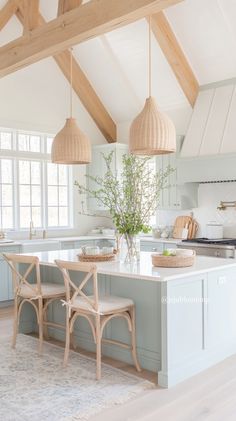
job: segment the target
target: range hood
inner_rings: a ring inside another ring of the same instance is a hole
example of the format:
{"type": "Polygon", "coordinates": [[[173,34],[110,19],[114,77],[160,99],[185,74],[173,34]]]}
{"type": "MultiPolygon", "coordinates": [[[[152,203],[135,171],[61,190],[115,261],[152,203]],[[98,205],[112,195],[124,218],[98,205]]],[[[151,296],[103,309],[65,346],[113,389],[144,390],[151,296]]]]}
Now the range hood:
{"type": "Polygon", "coordinates": [[[232,79],[227,81],[201,87],[198,97],[195,104],[193,112],[184,142],[180,154],[181,158],[213,156],[236,153],[236,79],[232,79]]]}

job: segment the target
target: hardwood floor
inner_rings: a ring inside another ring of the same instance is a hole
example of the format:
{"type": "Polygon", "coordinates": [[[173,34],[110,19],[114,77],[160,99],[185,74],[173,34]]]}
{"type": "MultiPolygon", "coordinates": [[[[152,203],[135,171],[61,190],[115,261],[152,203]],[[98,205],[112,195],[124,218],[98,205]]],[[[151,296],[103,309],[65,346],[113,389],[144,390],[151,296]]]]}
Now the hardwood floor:
{"type": "MultiPolygon", "coordinates": [[[[169,421],[236,421],[236,400],[235,396],[236,388],[236,355],[229,358],[209,369],[193,377],[189,380],[183,382],[179,385],[168,390],[157,387],[150,391],[145,392],[140,398],[132,400],[126,404],[104,411],[100,414],[90,418],[90,421],[154,421],[162,420],[169,421]]],[[[0,309],[0,342],[11,335],[12,329],[12,308],[0,309]]],[[[127,365],[105,357],[104,356],[103,361],[127,371],[137,374],[133,367],[127,365]]],[[[156,376],[146,370],[141,373],[142,377],[153,381],[156,376]]],[[[94,356],[94,354],[82,351],[87,355],[94,356]]],[[[61,342],[51,341],[61,346],[61,342]]]]}

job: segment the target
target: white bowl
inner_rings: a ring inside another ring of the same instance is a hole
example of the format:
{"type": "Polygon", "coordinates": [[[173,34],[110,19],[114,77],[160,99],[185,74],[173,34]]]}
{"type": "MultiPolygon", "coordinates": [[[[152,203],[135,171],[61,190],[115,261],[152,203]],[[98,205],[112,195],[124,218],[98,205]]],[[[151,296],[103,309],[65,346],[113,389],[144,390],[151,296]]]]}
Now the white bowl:
{"type": "Polygon", "coordinates": [[[176,256],[182,256],[189,257],[193,256],[194,253],[192,249],[176,249],[176,256]]]}

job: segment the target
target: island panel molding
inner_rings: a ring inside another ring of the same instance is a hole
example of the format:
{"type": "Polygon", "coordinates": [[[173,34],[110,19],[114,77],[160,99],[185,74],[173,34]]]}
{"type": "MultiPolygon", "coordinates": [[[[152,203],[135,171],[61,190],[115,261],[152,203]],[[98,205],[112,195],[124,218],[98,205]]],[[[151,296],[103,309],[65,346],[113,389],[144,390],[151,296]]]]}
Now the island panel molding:
{"type": "Polygon", "coordinates": [[[35,29],[30,33],[30,37],[26,35],[15,40],[0,48],[0,77],[4,76],[45,58],[56,54],[72,46],[105,33],[126,25],[175,4],[179,3],[184,0],[119,0],[102,0],[98,1],[92,0],[87,3],[68,12],[47,23],[41,27],[35,29]]]}
{"type": "MultiPolygon", "coordinates": [[[[86,109],[105,138],[109,143],[116,142],[117,136],[117,132],[116,123],[115,123],[95,91],[76,59],[73,56],[72,60],[73,72],[73,78],[72,85],[75,92],[86,109]]],[[[54,56],[54,59],[68,81],[70,82],[70,53],[68,49],[54,56]]],[[[24,23],[24,10],[21,4],[15,15],[23,25],[24,23]]],[[[38,25],[44,25],[46,22],[42,15],[39,13],[38,25]]]]}

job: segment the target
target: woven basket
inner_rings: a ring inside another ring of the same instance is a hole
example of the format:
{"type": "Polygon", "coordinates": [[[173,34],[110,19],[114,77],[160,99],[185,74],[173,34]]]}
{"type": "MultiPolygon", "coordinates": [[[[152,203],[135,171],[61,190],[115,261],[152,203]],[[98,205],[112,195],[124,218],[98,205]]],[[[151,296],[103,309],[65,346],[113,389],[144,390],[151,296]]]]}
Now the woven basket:
{"type": "Polygon", "coordinates": [[[160,254],[152,254],[152,262],[153,266],[158,267],[169,267],[173,268],[188,267],[192,266],[195,262],[195,259],[196,253],[193,249],[193,255],[191,256],[164,256],[160,254]]]}
{"type": "Polygon", "coordinates": [[[79,261],[84,262],[100,262],[111,261],[115,259],[116,255],[116,253],[111,253],[113,254],[109,254],[101,255],[103,254],[95,255],[79,254],[77,255],[79,260],[79,261]]]}

